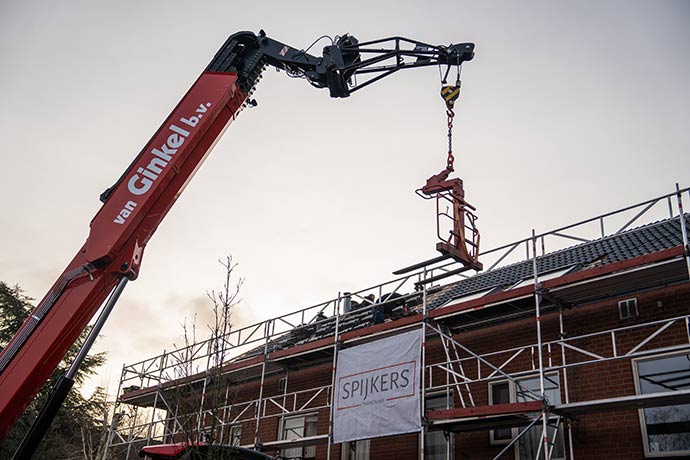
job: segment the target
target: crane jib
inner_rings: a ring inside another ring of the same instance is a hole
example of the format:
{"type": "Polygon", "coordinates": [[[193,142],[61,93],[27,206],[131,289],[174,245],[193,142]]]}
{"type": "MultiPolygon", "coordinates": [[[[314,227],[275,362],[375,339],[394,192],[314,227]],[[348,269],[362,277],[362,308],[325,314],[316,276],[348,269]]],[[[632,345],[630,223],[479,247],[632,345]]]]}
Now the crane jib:
{"type": "Polygon", "coordinates": [[[148,213],[148,210],[164,193],[167,197],[169,186],[181,187],[185,180],[178,184],[174,178],[190,162],[200,162],[205,156],[205,152],[197,152],[197,147],[204,138],[207,131],[231,98],[236,77],[229,74],[214,74],[204,73],[166,120],[116,186],[92,222],[91,230],[87,246],[87,259],[94,262],[100,259],[113,260],[123,242],[129,238],[129,234],[148,213]]]}
{"type": "MultiPolygon", "coordinates": [[[[185,117],[180,117],[179,122],[185,129],[174,123],[167,127],[170,133],[163,144],[151,150],[149,163],[145,166],[138,167],[135,174],[131,176],[127,182],[127,189],[132,195],[139,196],[146,194],[172,160],[174,156],[190,135],[189,129],[195,128],[211,106],[212,102],[200,103],[193,116],[185,117]]],[[[134,199],[130,199],[115,217],[113,222],[122,226],[138,204],[134,199]]]]}

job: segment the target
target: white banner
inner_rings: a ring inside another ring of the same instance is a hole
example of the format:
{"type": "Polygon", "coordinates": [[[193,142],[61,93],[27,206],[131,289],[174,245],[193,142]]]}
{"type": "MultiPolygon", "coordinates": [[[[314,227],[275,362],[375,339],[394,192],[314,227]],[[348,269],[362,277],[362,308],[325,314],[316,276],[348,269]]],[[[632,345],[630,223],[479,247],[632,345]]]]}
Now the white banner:
{"type": "Polygon", "coordinates": [[[334,422],[333,441],[337,443],[362,439],[421,431],[420,402],[420,375],[422,330],[415,330],[340,351],[338,357],[333,406],[334,422]]]}

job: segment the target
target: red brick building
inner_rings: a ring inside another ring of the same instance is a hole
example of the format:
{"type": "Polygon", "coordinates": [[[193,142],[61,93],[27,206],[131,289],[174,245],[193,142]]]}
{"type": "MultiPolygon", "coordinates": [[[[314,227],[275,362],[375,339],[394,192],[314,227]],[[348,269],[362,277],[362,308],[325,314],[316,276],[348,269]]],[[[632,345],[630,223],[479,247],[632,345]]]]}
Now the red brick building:
{"type": "MultiPolygon", "coordinates": [[[[688,242],[681,220],[677,215],[631,229],[631,221],[607,235],[604,230],[609,214],[486,252],[482,260],[493,258],[497,262],[485,271],[458,281],[451,278],[454,266],[407,272],[389,283],[339,297],[323,304],[231,332],[223,342],[234,357],[226,362],[221,371],[174,374],[184,355],[186,365],[212,368],[214,346],[212,340],[125,367],[118,408],[131,414],[114,429],[109,449],[131,459],[142,445],[181,439],[181,417],[195,417],[194,437],[212,427],[214,440],[253,447],[287,458],[322,459],[413,459],[423,457],[431,459],[633,459],[690,456],[690,296],[688,242]],[[331,443],[333,369],[339,350],[413,329],[423,329],[426,337],[422,389],[424,396],[423,432],[338,444],[331,443]],[[547,252],[546,243],[558,238],[578,241],[577,245],[547,252]],[[181,413],[180,390],[199,406],[191,415],[181,413]],[[576,236],[577,231],[592,223],[601,225],[598,238],[576,236]],[[526,259],[501,266],[515,251],[524,251],[526,259]],[[373,311],[383,310],[384,322],[374,321],[373,311]],[[216,396],[202,398],[213,387],[216,396]]],[[[652,208],[655,203],[670,204],[674,194],[641,204],[632,210],[652,208]]]]}

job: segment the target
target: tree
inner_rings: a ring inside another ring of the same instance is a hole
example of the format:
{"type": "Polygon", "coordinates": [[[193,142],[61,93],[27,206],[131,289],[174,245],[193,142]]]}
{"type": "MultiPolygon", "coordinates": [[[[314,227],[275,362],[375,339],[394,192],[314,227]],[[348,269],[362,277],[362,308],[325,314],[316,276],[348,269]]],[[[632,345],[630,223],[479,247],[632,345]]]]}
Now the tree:
{"type": "MultiPolygon", "coordinates": [[[[101,438],[107,428],[104,424],[107,407],[105,389],[99,388],[88,398],[82,395],[79,390],[87,376],[92,376],[105,361],[106,357],[105,352],[87,356],[75,378],[75,386],[69,394],[65,402],[33,457],[34,460],[93,460],[102,456],[100,452],[101,438]]],[[[49,380],[31,403],[0,445],[0,458],[11,458],[48,396],[56,381],[65,371],[76,355],[90,329],[88,327],[69,351],[49,380]]],[[[19,286],[10,287],[0,280],[0,350],[5,347],[33,309],[32,299],[26,296],[19,286]]]]}
{"type": "Polygon", "coordinates": [[[174,440],[192,443],[200,441],[231,443],[230,434],[222,425],[227,422],[223,408],[233,400],[232,383],[223,370],[223,366],[229,358],[228,353],[231,347],[227,340],[227,335],[232,331],[231,312],[239,303],[239,293],[244,280],[234,276],[237,265],[230,254],[223,260],[218,260],[224,271],[224,284],[221,290],[208,291],[207,295],[211,303],[213,322],[206,325],[210,334],[207,340],[209,347],[208,368],[200,369],[195,366],[193,356],[195,352],[194,347],[197,342],[196,316],[188,327],[186,320],[183,326],[184,346],[181,353],[175,357],[175,374],[171,379],[182,383],[175,387],[173,399],[176,412],[171,414],[175,419],[178,434],[174,440]]]}

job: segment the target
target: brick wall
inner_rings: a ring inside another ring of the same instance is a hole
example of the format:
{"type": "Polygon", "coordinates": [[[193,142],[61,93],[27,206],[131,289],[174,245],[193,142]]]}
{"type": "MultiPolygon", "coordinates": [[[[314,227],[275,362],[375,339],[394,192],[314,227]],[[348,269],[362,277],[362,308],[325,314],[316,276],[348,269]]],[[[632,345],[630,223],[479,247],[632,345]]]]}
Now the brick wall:
{"type": "MultiPolygon", "coordinates": [[[[661,289],[637,295],[639,317],[623,320],[619,318],[618,299],[566,310],[563,315],[567,338],[687,314],[690,306],[690,288],[684,286],[661,289]]],[[[573,447],[576,459],[644,459],[639,417],[637,409],[580,416],[572,422],[573,447]]],[[[569,401],[574,402],[636,394],[631,359],[620,359],[593,365],[589,364],[568,369],[569,401]]],[[[455,334],[454,338],[475,353],[482,354],[536,343],[536,327],[534,316],[523,319],[455,334]]],[[[331,363],[327,362],[311,367],[307,361],[302,368],[287,369],[265,378],[264,398],[280,396],[278,381],[287,375],[287,394],[331,384],[331,363]]],[[[489,430],[452,434],[455,459],[491,459],[503,446],[490,445],[489,430]]],[[[370,459],[417,459],[419,444],[418,434],[371,439],[370,459]]],[[[669,328],[640,349],[650,350],[688,343],[687,331],[684,323],[669,328]]],[[[262,419],[259,432],[260,443],[278,440],[280,425],[280,408],[269,404],[268,415],[275,415],[262,419]]],[[[617,334],[616,345],[619,355],[629,351],[652,333],[656,328],[643,328],[617,334]]],[[[571,343],[593,353],[607,355],[613,351],[609,335],[581,339],[571,343]]],[[[535,368],[538,364],[535,354],[524,352],[504,368],[506,373],[520,372],[535,368]]],[[[543,341],[557,340],[559,336],[558,312],[550,312],[542,318],[543,341]]],[[[234,393],[236,402],[256,399],[259,394],[259,382],[251,381],[239,385],[234,393]]],[[[445,354],[437,335],[427,339],[427,364],[445,361],[445,354]]],[[[470,385],[476,405],[488,405],[489,383],[485,381],[470,385]]],[[[318,415],[318,434],[328,434],[329,409],[324,408],[305,412],[318,415]]],[[[242,423],[242,445],[249,445],[254,443],[254,419],[242,423]]],[[[552,347],[550,356],[545,352],[545,361],[557,366],[562,362],[560,348],[552,347]]],[[[589,358],[572,350],[566,350],[567,363],[581,362],[589,358]]],[[[472,359],[464,365],[467,375],[477,375],[477,361],[472,359]]],[[[491,358],[493,365],[499,365],[514,352],[503,352],[491,358]]],[[[559,370],[561,403],[566,401],[563,370],[559,370]]],[[[327,445],[316,447],[316,458],[326,459],[327,445]]],[[[326,406],[326,392],[314,400],[312,405],[326,406]]],[[[435,382],[446,381],[443,372],[435,371],[432,376],[435,382]]],[[[336,445],[331,450],[331,459],[340,459],[340,446],[336,445]]],[[[298,399],[298,407],[305,403],[314,393],[301,395],[298,399]]],[[[481,374],[486,377],[492,370],[489,366],[481,365],[481,374]]],[[[456,392],[453,403],[455,407],[462,407],[456,392]]],[[[568,432],[563,430],[567,452],[568,432]]],[[[461,351],[461,357],[470,356],[461,351]]]]}

